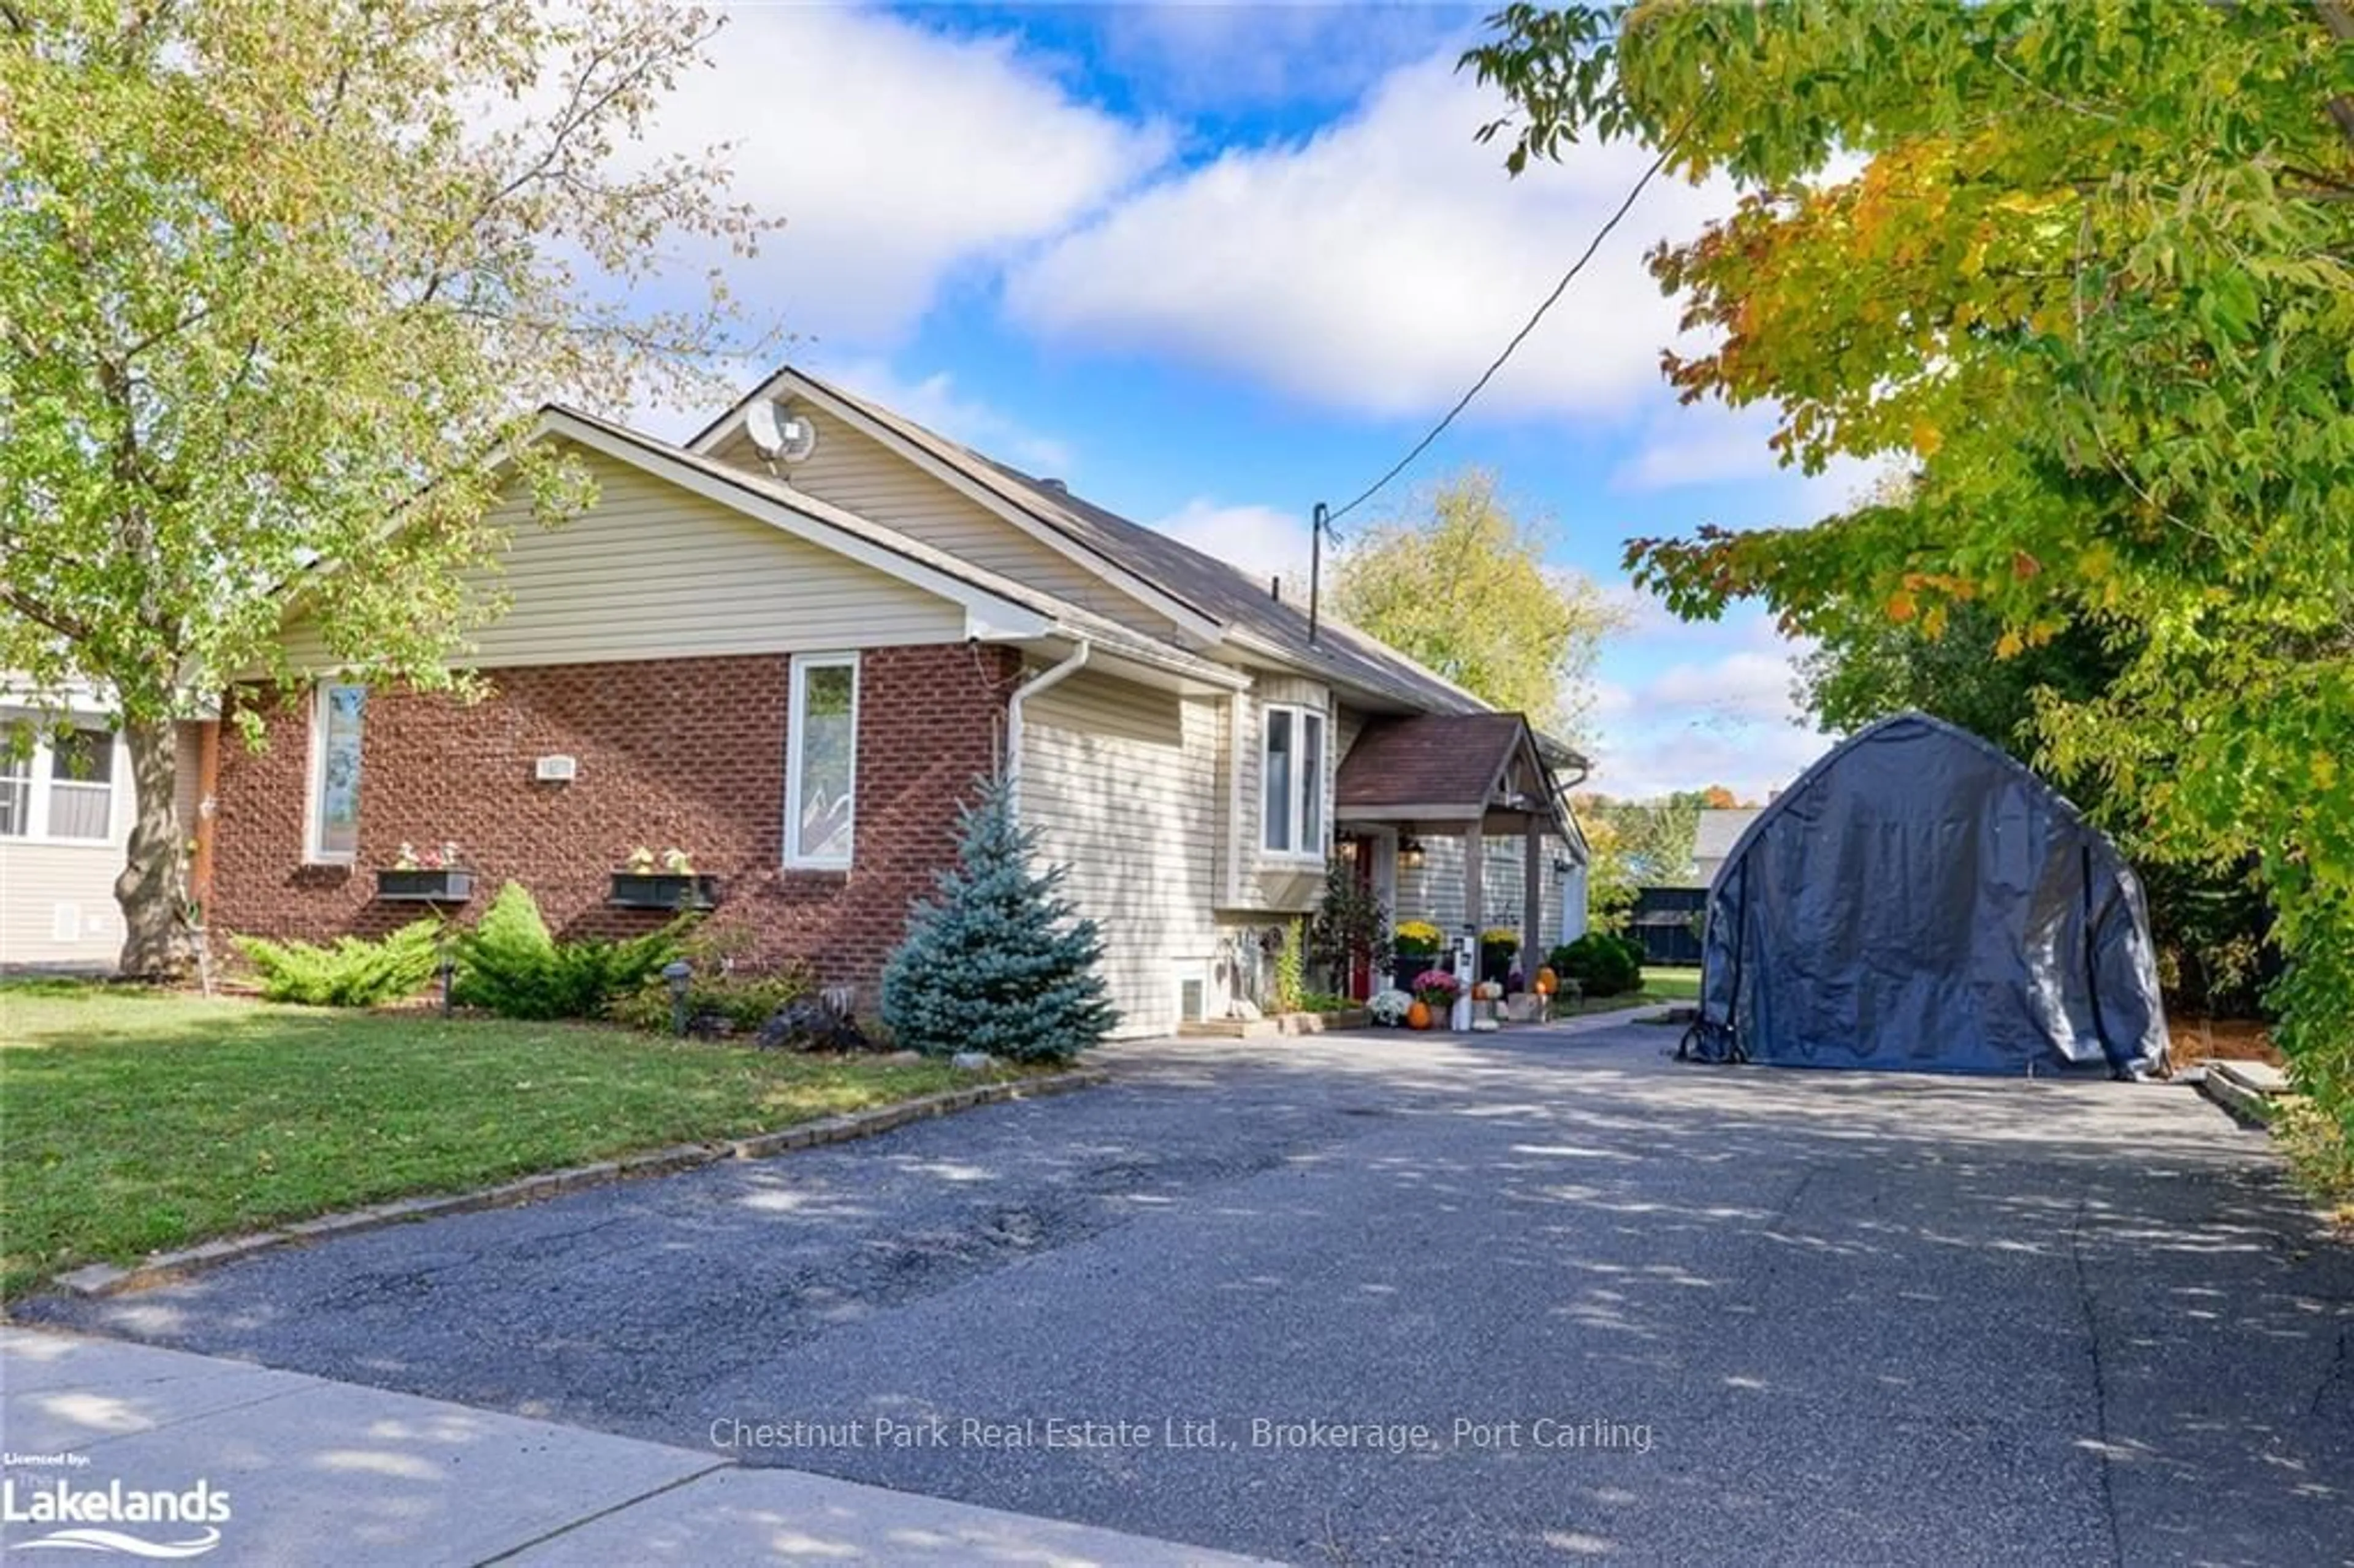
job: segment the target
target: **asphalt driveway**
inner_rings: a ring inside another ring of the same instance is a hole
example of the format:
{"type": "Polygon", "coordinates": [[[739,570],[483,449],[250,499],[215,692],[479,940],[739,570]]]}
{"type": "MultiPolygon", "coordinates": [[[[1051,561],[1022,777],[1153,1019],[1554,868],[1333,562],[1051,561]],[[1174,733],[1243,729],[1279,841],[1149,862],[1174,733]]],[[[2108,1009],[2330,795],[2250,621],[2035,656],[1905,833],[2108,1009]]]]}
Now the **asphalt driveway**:
{"type": "Polygon", "coordinates": [[[1633,1027],[1457,1044],[1401,1035],[1130,1053],[1114,1086],[917,1125],[870,1142],[723,1167],[276,1253],[133,1298],[26,1303],[26,1316],[943,1497],[1301,1563],[2337,1563],[2354,1561],[2354,1250],[2319,1238],[2256,1136],[2181,1087],[1958,1080],[1675,1066],[1668,1031],[1633,1027]]]}

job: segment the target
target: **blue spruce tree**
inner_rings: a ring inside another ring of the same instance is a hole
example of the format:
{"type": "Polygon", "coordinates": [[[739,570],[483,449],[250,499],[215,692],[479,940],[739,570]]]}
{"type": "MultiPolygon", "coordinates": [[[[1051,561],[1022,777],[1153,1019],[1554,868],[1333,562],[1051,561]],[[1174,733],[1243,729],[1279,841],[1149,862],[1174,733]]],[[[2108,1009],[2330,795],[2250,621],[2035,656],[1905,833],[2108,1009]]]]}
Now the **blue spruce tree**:
{"type": "Polygon", "coordinates": [[[1068,867],[1057,865],[1034,874],[1030,863],[1036,833],[1018,826],[1005,781],[983,781],[980,800],[963,811],[958,864],[938,874],[937,896],[914,910],[906,938],[885,965],[880,1001],[882,1016],[899,1046],[936,1056],[967,1049],[1017,1062],[1065,1062],[1100,1040],[1119,1021],[1099,970],[1104,944],[1095,922],[1082,918],[1059,891],[1068,867]]]}

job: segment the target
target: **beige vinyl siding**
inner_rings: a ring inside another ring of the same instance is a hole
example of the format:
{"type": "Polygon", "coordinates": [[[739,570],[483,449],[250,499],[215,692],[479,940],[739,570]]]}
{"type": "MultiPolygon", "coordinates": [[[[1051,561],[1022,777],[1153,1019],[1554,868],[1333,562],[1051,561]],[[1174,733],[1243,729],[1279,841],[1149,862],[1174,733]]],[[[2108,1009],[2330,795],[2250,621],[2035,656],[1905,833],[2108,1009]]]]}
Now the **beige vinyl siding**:
{"type": "MultiPolygon", "coordinates": [[[[1173,624],[1112,585],[1090,567],[1058,551],[828,411],[797,400],[790,411],[813,422],[819,437],[810,458],[778,469],[775,476],[794,488],[984,567],[1156,636],[1172,635],[1173,624]]],[[[755,472],[769,472],[748,437],[740,431],[710,453],[714,459],[755,472]]]]}
{"type": "Polygon", "coordinates": [[[1166,1034],[1176,1029],[1180,978],[1207,979],[1216,940],[1212,910],[1217,869],[1215,826],[1224,804],[1217,765],[1221,703],[1188,699],[1090,673],[1079,673],[1024,705],[1021,804],[1024,821],[1038,829],[1040,860],[1071,867],[1065,889],[1081,913],[1099,922],[1107,943],[1105,970],[1125,1037],[1166,1034]]]}
{"type": "MultiPolygon", "coordinates": [[[[958,606],[601,455],[580,453],[599,491],[589,511],[551,529],[536,524],[521,500],[501,505],[493,519],[512,532],[500,571],[470,573],[468,586],[478,594],[505,594],[507,611],[474,633],[465,663],[491,667],[938,643],[962,641],[966,623],[958,606]]],[[[315,635],[300,626],[289,633],[289,652],[299,667],[325,668],[335,662],[315,635]]]]}
{"type": "MultiPolygon", "coordinates": [[[[112,893],[113,881],[122,868],[133,809],[128,752],[116,736],[108,838],[105,842],[58,842],[0,836],[0,968],[65,968],[81,969],[112,969],[125,933],[112,893]]],[[[37,759],[31,789],[37,791],[47,787],[46,758],[37,759]]],[[[76,724],[102,728],[107,720],[78,712],[76,724]]],[[[0,724],[28,715],[17,710],[0,711],[0,724]]]]}
{"type": "MultiPolygon", "coordinates": [[[[1463,841],[1458,834],[1422,835],[1426,859],[1420,869],[1398,868],[1395,919],[1428,919],[1452,940],[1464,921],[1463,841]]],[[[1492,837],[1485,841],[1483,926],[1518,930],[1522,917],[1522,841],[1516,837],[1492,837]]],[[[1568,856],[1559,839],[1549,836],[1539,841],[1543,857],[1541,927],[1547,948],[1561,940],[1565,878],[1552,869],[1553,860],[1568,856]]]]}

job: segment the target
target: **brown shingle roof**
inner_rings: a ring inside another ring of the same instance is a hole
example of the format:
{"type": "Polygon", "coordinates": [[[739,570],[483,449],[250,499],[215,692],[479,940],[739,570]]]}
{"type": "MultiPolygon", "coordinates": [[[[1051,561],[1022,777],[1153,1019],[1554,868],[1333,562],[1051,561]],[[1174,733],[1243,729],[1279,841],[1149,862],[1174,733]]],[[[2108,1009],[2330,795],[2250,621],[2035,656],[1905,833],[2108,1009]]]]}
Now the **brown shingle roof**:
{"type": "Polygon", "coordinates": [[[1375,721],[1365,727],[1341,765],[1336,779],[1336,805],[1340,813],[1393,811],[1412,808],[1451,808],[1475,815],[1489,807],[1490,790],[1508,760],[1530,732],[1518,714],[1472,713],[1419,715],[1375,721]]]}

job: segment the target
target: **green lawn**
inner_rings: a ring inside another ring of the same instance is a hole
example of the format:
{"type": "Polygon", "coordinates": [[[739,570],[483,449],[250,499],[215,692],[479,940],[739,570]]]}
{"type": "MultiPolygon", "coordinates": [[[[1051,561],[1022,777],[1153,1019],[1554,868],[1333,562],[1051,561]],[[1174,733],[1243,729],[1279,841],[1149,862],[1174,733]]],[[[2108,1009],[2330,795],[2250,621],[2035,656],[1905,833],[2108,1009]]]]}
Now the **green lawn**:
{"type": "Polygon", "coordinates": [[[1701,973],[1700,969],[1646,966],[1643,971],[1643,985],[1640,992],[1586,998],[1573,1005],[1556,1000],[1553,1015],[1557,1017],[1569,1017],[1647,1005],[1692,1002],[1698,1000],[1701,973]]]}
{"type": "Polygon", "coordinates": [[[52,982],[0,987],[0,1294],[16,1294],[52,1274],[93,1260],[126,1263],[147,1252],[406,1195],[455,1190],[666,1144],[749,1133],[937,1091],[970,1078],[941,1064],[799,1055],[699,1043],[676,1043],[609,1028],[322,1010],[52,982]]]}

